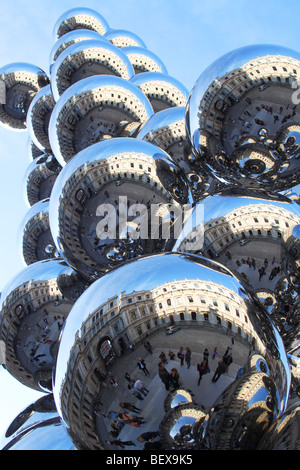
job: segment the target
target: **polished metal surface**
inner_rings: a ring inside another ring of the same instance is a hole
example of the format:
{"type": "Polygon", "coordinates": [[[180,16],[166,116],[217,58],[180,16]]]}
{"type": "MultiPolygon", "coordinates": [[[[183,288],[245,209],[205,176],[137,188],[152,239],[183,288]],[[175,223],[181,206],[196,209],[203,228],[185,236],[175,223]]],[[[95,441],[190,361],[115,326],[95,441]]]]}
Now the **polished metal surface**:
{"type": "Polygon", "coordinates": [[[32,206],[39,201],[49,198],[55,181],[62,168],[53,155],[43,154],[31,161],[25,173],[23,182],[24,190],[24,198],[28,205],[32,206]]]}
{"type": "Polygon", "coordinates": [[[135,46],[139,47],[146,48],[146,46],[143,40],[133,32],[121,29],[110,29],[105,33],[104,37],[109,41],[116,46],[120,48],[125,47],[135,46]]]}
{"type": "Polygon", "coordinates": [[[78,270],[85,276],[97,277],[125,260],[147,253],[165,250],[167,246],[172,247],[173,241],[170,233],[160,237],[159,232],[162,222],[159,217],[169,223],[169,213],[167,204],[174,205],[180,212],[180,204],[187,204],[190,199],[189,187],[178,167],[164,151],[150,143],[127,137],[128,138],[116,138],[97,143],[78,153],[64,166],[55,183],[51,194],[49,211],[51,232],[59,253],[73,268],[78,270]],[[151,222],[152,239],[149,235],[151,222]]]}
{"type": "Polygon", "coordinates": [[[187,127],[190,140],[201,164],[217,178],[242,187],[267,189],[277,191],[290,188],[299,183],[298,140],[300,118],[293,95],[300,68],[300,54],[290,49],[274,45],[254,45],[240,48],[226,54],[215,61],[202,73],[191,91],[187,107],[187,127]]]}
{"type": "Polygon", "coordinates": [[[0,441],[0,446],[1,450],[77,450],[70,439],[61,422],[56,410],[53,394],[49,394],[43,396],[35,402],[30,405],[21,412],[16,417],[12,422],[3,436],[0,441]]]}
{"type": "Polygon", "coordinates": [[[73,270],[61,260],[52,259],[37,262],[28,266],[15,275],[2,290],[1,297],[0,325],[1,339],[5,345],[5,352],[4,365],[8,372],[19,381],[30,388],[41,391],[52,389],[52,370],[56,360],[58,341],[64,322],[74,302],[83,291],[85,286],[73,270]]]}
{"type": "Polygon", "coordinates": [[[67,11],[60,16],[54,26],[53,33],[54,38],[57,39],[69,32],[75,30],[83,29],[87,29],[95,31],[102,35],[103,35],[108,31],[109,27],[107,22],[103,16],[94,10],[89,8],[79,7],[78,8],[74,8],[67,11]]]}
{"type": "MultiPolygon", "coordinates": [[[[186,133],[185,106],[176,106],[154,113],[139,129],[136,138],[152,143],[167,152],[183,171],[189,183],[193,197],[194,203],[221,189],[225,185],[213,178],[199,165],[198,161],[194,156],[191,145],[186,133]]],[[[148,74],[145,73],[137,76],[137,78],[148,74]]]]}
{"type": "Polygon", "coordinates": [[[69,32],[65,34],[55,42],[50,52],[49,58],[49,62],[50,72],[51,74],[52,67],[54,63],[61,53],[68,47],[75,43],[82,41],[92,39],[96,39],[94,40],[100,39],[105,40],[105,37],[94,31],[87,29],[81,29],[75,30],[69,32]]]}
{"type": "Polygon", "coordinates": [[[49,128],[49,137],[52,150],[59,163],[63,166],[78,152],[101,140],[108,139],[112,137],[129,136],[139,125],[147,120],[153,113],[153,109],[148,99],[138,88],[127,80],[115,76],[99,75],[80,80],[65,91],[56,104],[51,116],[49,128]]]}
{"type": "Polygon", "coordinates": [[[154,53],[146,48],[142,47],[134,46],[129,46],[122,48],[123,52],[127,55],[134,69],[136,74],[147,72],[157,72],[166,74],[168,73],[166,67],[161,59],[154,53]]]}
{"type": "Polygon", "coordinates": [[[127,56],[118,48],[100,36],[99,39],[87,39],[68,46],[59,56],[52,67],[51,72],[51,87],[55,101],[58,101],[63,92],[73,84],[85,78],[95,75],[111,75],[118,76],[128,81],[134,74],[133,68],[127,56]]]}
{"type": "Polygon", "coordinates": [[[26,265],[29,265],[41,260],[53,258],[58,256],[57,252],[50,229],[49,220],[49,199],[44,199],[34,204],[27,212],[21,223],[19,230],[19,242],[18,244],[21,248],[21,257],[26,265]]]}
{"type": "Polygon", "coordinates": [[[50,85],[47,85],[38,91],[31,102],[27,115],[26,124],[32,142],[44,153],[51,153],[51,150],[48,133],[48,128],[51,114],[56,102],[53,97],[52,90],[50,85]]]}
{"type": "Polygon", "coordinates": [[[148,431],[159,430],[160,441],[168,443],[169,448],[211,448],[228,449],[228,443],[219,437],[227,423],[217,418],[226,412],[226,406],[237,417],[230,427],[239,443],[243,438],[243,448],[251,448],[253,439],[278,418],[286,410],[291,378],[289,364],[280,336],[259,300],[224,266],[195,255],[175,253],[162,253],[130,261],[111,271],[93,283],[75,303],[66,322],[60,345],[54,381],[54,395],[58,410],[64,424],[81,449],[117,448],[112,441],[108,443],[105,438],[108,431],[118,440],[134,441],[137,450],[143,448],[137,436],[148,431]],[[202,354],[196,355],[188,368],[182,366],[177,356],[180,346],[195,345],[195,341],[208,346],[210,351],[209,364],[211,369],[198,381],[197,363],[202,362],[202,354]],[[134,417],[140,416],[144,423],[141,429],[129,426],[120,403],[133,401],[125,376],[126,371],[133,382],[140,379],[145,389],[139,399],[134,399],[140,411],[134,417]],[[164,405],[167,395],[180,386],[170,378],[168,390],[163,381],[162,367],[170,373],[177,370],[182,385],[192,392],[193,402],[178,405],[166,413],[164,405]],[[235,361],[216,378],[213,369],[221,359],[227,346],[235,361]],[[215,330],[214,342],[221,345],[218,360],[211,359],[212,345],[208,345],[209,332],[215,330]],[[75,410],[83,401],[91,412],[79,421],[75,410]],[[246,369],[241,378],[236,378],[239,370],[247,365],[253,353],[262,358],[246,369]],[[180,331],[167,336],[165,332],[170,322],[181,327],[180,331]],[[250,413],[251,433],[245,435],[242,423],[250,413]],[[144,359],[147,372],[143,373],[136,363],[144,359]],[[152,347],[150,355],[143,345],[147,340],[152,347]],[[238,394],[241,390],[245,408],[241,408],[238,394]],[[255,418],[251,418],[253,408],[258,408],[255,418]],[[97,415],[95,423],[91,423],[93,412],[97,415]],[[130,351],[130,344],[136,344],[136,350],[130,351]],[[169,357],[170,349],[175,353],[173,358],[169,357]],[[225,399],[229,396],[235,397],[230,402],[225,399]],[[165,352],[166,359],[162,358],[161,351],[165,352]],[[261,372],[261,362],[266,363],[261,372]],[[107,410],[105,419],[101,412],[107,410]]]}
{"type": "Polygon", "coordinates": [[[176,106],[184,107],[186,106],[189,93],[187,89],[177,80],[167,74],[154,72],[146,72],[133,76],[129,81],[140,88],[150,101],[155,113],[164,109],[176,106]]]}
{"type": "Polygon", "coordinates": [[[45,72],[38,67],[29,63],[17,62],[0,67],[0,79],[5,85],[5,98],[4,102],[0,104],[0,124],[6,127],[16,130],[26,130],[26,120],[28,109],[32,100],[38,91],[49,83],[49,79],[45,72]]]}

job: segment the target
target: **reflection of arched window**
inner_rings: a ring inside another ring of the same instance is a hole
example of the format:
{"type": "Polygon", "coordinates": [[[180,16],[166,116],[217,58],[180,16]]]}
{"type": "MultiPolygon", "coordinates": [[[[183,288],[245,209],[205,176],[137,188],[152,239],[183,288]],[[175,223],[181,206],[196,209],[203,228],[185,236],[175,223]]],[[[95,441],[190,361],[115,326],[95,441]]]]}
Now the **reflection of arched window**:
{"type": "Polygon", "coordinates": [[[103,360],[104,360],[105,364],[107,364],[116,356],[113,346],[109,337],[105,337],[100,341],[99,346],[99,353],[103,360]]]}
{"type": "Polygon", "coordinates": [[[182,311],[180,314],[180,320],[184,320],[184,314],[182,311]]]}
{"type": "Polygon", "coordinates": [[[196,312],[191,312],[191,318],[192,320],[196,320],[196,312]]]}

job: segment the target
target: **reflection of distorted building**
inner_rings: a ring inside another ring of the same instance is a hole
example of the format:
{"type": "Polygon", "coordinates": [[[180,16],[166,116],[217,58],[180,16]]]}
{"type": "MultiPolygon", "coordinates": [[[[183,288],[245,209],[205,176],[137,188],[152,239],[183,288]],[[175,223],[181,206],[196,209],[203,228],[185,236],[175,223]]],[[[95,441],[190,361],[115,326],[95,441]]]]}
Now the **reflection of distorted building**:
{"type": "Polygon", "coordinates": [[[265,85],[279,85],[290,89],[292,82],[297,78],[300,73],[299,61],[289,57],[268,55],[268,56],[256,58],[246,63],[241,67],[231,71],[224,76],[216,78],[210,85],[206,91],[200,104],[201,116],[200,118],[201,126],[213,133],[213,135],[220,138],[223,126],[223,118],[225,107],[231,106],[252,89],[252,88],[265,85]]]}
{"type": "Polygon", "coordinates": [[[31,207],[32,206],[39,201],[49,198],[54,184],[61,167],[54,157],[45,154],[38,157],[32,161],[28,167],[24,177],[25,194],[25,198],[31,207]]]}
{"type": "Polygon", "coordinates": [[[261,238],[286,242],[292,232],[294,226],[298,224],[300,219],[297,215],[290,211],[271,204],[253,204],[240,207],[221,217],[207,221],[204,227],[205,234],[204,237],[204,251],[212,250],[217,253],[224,250],[232,243],[243,238],[261,238]]]}
{"type": "Polygon", "coordinates": [[[89,433],[89,429],[94,427],[93,417],[90,410],[93,408],[100,384],[105,381],[111,363],[132,343],[138,343],[159,329],[170,324],[179,324],[184,328],[212,328],[221,331],[229,331],[248,343],[255,342],[258,348],[264,349],[248,318],[247,307],[238,295],[229,289],[209,281],[205,282],[201,280],[196,280],[177,281],[166,283],[151,290],[135,291],[129,294],[123,292],[118,296],[109,299],[93,312],[89,316],[82,325],[70,355],[68,372],[61,391],[63,412],[68,418],[70,427],[76,430],[76,434],[81,436],[82,442],[90,441],[94,447],[100,445],[93,433],[89,433]],[[70,394],[70,390],[78,390],[75,394],[70,394]],[[83,421],[84,427],[80,426],[83,421]]]}

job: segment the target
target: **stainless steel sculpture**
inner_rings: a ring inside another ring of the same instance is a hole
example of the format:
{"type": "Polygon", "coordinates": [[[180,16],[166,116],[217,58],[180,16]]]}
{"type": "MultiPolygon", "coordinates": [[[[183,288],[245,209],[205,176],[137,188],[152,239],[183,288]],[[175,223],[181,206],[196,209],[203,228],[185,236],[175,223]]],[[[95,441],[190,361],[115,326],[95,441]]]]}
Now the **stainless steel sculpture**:
{"type": "Polygon", "coordinates": [[[21,225],[19,248],[28,266],[14,276],[2,291],[0,309],[0,357],[6,370],[22,384],[45,393],[45,397],[28,407],[11,423],[0,444],[3,449],[48,449],[213,450],[298,449],[300,314],[300,278],[299,139],[298,84],[300,53],[275,45],[246,46],[226,54],[203,71],[190,93],[176,78],[170,77],[162,60],[147,48],[142,39],[125,29],[112,29],[98,12],[85,8],[75,8],[63,13],[54,26],[53,44],[49,54],[49,75],[31,64],[10,64],[0,68],[0,81],[5,87],[6,101],[0,108],[0,123],[11,129],[28,130],[28,167],[24,176],[24,196],[30,208],[21,225]]]}

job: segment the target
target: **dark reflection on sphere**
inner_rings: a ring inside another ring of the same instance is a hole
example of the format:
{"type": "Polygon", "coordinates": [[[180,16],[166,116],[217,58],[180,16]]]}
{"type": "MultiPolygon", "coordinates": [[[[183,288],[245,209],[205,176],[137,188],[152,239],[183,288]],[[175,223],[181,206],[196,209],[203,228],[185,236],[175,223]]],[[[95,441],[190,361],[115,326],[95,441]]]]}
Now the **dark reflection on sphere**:
{"type": "Polygon", "coordinates": [[[286,409],[291,378],[289,367],[281,339],[262,305],[224,266],[200,257],[186,254],[166,253],[133,260],[111,271],[93,283],[76,302],[67,320],[61,340],[54,380],[54,395],[59,414],[79,449],[117,449],[119,441],[130,442],[130,449],[142,449],[144,440],[140,436],[150,431],[156,437],[151,445],[160,446],[167,440],[169,448],[186,448],[204,446],[226,448],[235,448],[240,435],[241,425],[249,421],[252,431],[243,437],[243,447],[251,447],[252,434],[259,435],[286,409]],[[226,413],[227,402],[232,416],[238,416],[235,437],[223,446],[219,438],[225,424],[218,419],[217,413],[226,413]],[[177,389],[179,396],[181,387],[190,390],[192,401],[175,407],[166,412],[165,405],[170,392],[170,404],[177,389]],[[177,354],[182,344],[185,351],[191,346],[191,364],[181,363],[177,354]],[[207,348],[209,368],[200,377],[197,365],[204,362],[207,348]],[[243,398],[243,409],[235,396],[238,392],[243,398]],[[258,357],[248,366],[249,354],[258,357]],[[227,365],[222,372],[218,369],[220,361],[227,365]],[[219,355],[214,360],[212,356],[215,345],[219,355]],[[215,439],[207,444],[213,429],[215,439]],[[138,390],[138,379],[142,382],[143,390],[138,390]],[[84,413],[83,404],[90,412],[84,413]]]}
{"type": "Polygon", "coordinates": [[[64,323],[73,304],[85,289],[85,283],[81,281],[75,272],[61,260],[51,259],[33,263],[18,273],[7,283],[2,292],[1,297],[0,325],[1,339],[5,347],[5,357],[4,364],[9,373],[24,385],[39,391],[52,390],[52,370],[56,360],[59,338],[64,323]]]}
{"type": "Polygon", "coordinates": [[[49,394],[42,397],[30,405],[21,412],[16,417],[12,422],[5,433],[0,442],[0,448],[3,450],[76,450],[60,420],[54,401],[53,394],[49,394]]]}
{"type": "Polygon", "coordinates": [[[83,79],[69,87],[60,98],[56,104],[52,113],[49,128],[49,134],[50,142],[54,155],[63,167],[75,154],[97,142],[115,137],[128,137],[139,125],[147,120],[153,113],[153,109],[149,101],[141,90],[123,78],[111,75],[97,75],[83,79]]]}
{"type": "Polygon", "coordinates": [[[210,65],[200,76],[191,92],[187,106],[187,125],[189,137],[200,162],[214,176],[229,183],[248,188],[261,188],[276,191],[290,188],[299,183],[298,144],[300,117],[296,107],[298,103],[294,86],[300,70],[300,57],[299,53],[280,46],[266,45],[257,45],[239,48],[226,54],[210,65]]]}
{"type": "Polygon", "coordinates": [[[0,113],[0,123],[5,127],[15,130],[26,130],[26,120],[29,106],[38,91],[50,82],[45,72],[36,66],[28,63],[17,62],[6,65],[0,68],[1,91],[1,98],[0,113]]]}
{"type": "Polygon", "coordinates": [[[53,187],[50,200],[50,224],[52,236],[60,254],[72,267],[87,277],[96,278],[122,262],[149,253],[170,250],[174,243],[173,226],[182,204],[188,204],[190,196],[188,186],[178,167],[163,150],[149,143],[130,138],[116,138],[110,141],[105,141],[95,144],[75,155],[61,171],[53,187]],[[161,228],[164,222],[166,231],[161,228]],[[174,217],[171,210],[175,211],[174,217]]]}
{"type": "Polygon", "coordinates": [[[42,155],[33,160],[28,167],[25,173],[23,182],[24,188],[24,197],[27,203],[31,206],[40,201],[49,198],[55,181],[62,167],[52,155],[42,154],[42,155]]]}
{"type": "Polygon", "coordinates": [[[52,48],[49,57],[49,61],[50,71],[51,73],[52,67],[56,60],[63,51],[68,47],[75,43],[86,40],[93,39],[100,39],[105,40],[104,36],[103,36],[96,32],[91,30],[85,29],[81,29],[75,30],[69,32],[65,34],[55,42],[52,48]]]}
{"type": "Polygon", "coordinates": [[[134,74],[133,68],[127,56],[118,48],[99,36],[99,39],[87,39],[71,45],[64,50],[56,60],[51,70],[51,85],[54,98],[56,102],[66,89],[78,81],[93,75],[113,75],[118,76],[126,80],[130,79],[134,74]]]}
{"type": "Polygon", "coordinates": [[[79,8],[74,8],[67,11],[60,16],[54,26],[53,33],[55,39],[58,39],[69,32],[75,30],[86,29],[98,32],[100,35],[104,35],[108,31],[109,27],[107,22],[104,17],[94,10],[89,8],[77,7],[79,8]]]}
{"type": "Polygon", "coordinates": [[[38,148],[44,153],[51,153],[51,149],[49,139],[48,131],[49,123],[52,111],[55,105],[55,103],[50,85],[47,85],[40,90],[34,97],[31,103],[28,111],[26,123],[28,130],[31,139],[38,148]]]}

